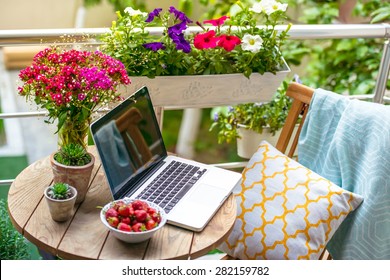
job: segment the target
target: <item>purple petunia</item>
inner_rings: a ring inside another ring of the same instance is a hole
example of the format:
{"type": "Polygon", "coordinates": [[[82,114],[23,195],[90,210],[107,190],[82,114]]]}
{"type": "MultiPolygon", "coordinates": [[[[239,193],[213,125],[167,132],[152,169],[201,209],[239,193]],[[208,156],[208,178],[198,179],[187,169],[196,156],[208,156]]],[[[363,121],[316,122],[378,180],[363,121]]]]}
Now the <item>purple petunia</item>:
{"type": "Polygon", "coordinates": [[[143,44],[144,47],[153,51],[157,51],[161,49],[165,49],[165,47],[163,43],[159,42],[151,42],[153,43],[149,43],[143,44]]]}
{"type": "Polygon", "coordinates": [[[176,19],[178,19],[184,22],[188,23],[192,23],[192,21],[185,15],[186,14],[176,9],[175,7],[171,6],[170,5],[169,11],[170,13],[175,15],[176,19]]]}
{"type": "Polygon", "coordinates": [[[178,50],[182,50],[183,52],[188,53],[191,51],[191,46],[189,42],[185,40],[183,32],[187,29],[186,21],[185,23],[184,21],[179,23],[168,28],[168,34],[169,36],[176,45],[176,49],[178,50]]]}
{"type": "Polygon", "coordinates": [[[183,34],[179,34],[172,38],[172,39],[175,44],[176,44],[176,48],[177,50],[181,50],[185,53],[190,53],[191,51],[191,46],[189,42],[185,40],[185,39],[183,34]]]}
{"type": "Polygon", "coordinates": [[[148,15],[147,20],[146,18],[145,22],[152,22],[156,16],[157,18],[162,10],[162,8],[157,8],[155,9],[151,12],[148,15]]]}
{"type": "Polygon", "coordinates": [[[168,33],[169,37],[173,39],[174,36],[183,33],[187,28],[187,26],[185,22],[181,22],[179,23],[174,25],[168,28],[168,33]]]}
{"type": "Polygon", "coordinates": [[[214,122],[217,122],[219,118],[219,114],[217,112],[215,113],[214,114],[213,118],[214,122]]]}

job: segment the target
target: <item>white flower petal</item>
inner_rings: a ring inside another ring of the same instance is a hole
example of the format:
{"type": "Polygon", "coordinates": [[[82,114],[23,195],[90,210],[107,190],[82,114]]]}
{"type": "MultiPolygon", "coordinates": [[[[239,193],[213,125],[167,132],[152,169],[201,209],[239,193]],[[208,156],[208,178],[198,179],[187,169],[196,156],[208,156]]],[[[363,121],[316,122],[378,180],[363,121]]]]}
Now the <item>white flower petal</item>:
{"type": "Polygon", "coordinates": [[[263,0],[259,2],[254,4],[252,9],[251,10],[258,13],[264,12],[265,13],[268,15],[272,14],[272,13],[280,10],[281,11],[286,11],[288,4],[283,4],[274,0],[263,0]]]}
{"type": "Polygon", "coordinates": [[[147,13],[143,12],[142,12],[139,10],[135,10],[131,7],[127,7],[124,11],[130,15],[130,16],[134,16],[141,15],[145,17],[147,16],[147,13]]]}
{"type": "Polygon", "coordinates": [[[252,7],[252,8],[249,9],[249,10],[254,12],[257,13],[261,13],[263,10],[263,5],[262,7],[261,3],[257,2],[255,2],[252,7]]]}
{"type": "Polygon", "coordinates": [[[263,41],[261,37],[259,35],[255,35],[245,34],[242,40],[242,49],[248,51],[252,51],[250,52],[257,53],[261,49],[263,41]]]}

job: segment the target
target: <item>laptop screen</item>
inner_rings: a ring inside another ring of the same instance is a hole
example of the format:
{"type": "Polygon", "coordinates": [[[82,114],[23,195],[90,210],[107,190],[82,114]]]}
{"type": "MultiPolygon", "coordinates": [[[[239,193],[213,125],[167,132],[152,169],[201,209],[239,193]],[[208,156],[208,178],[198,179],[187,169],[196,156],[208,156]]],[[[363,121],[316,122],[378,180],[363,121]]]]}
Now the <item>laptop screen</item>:
{"type": "Polygon", "coordinates": [[[121,198],[127,193],[132,191],[135,186],[144,176],[148,169],[162,160],[167,154],[148,91],[146,87],[143,87],[116,107],[96,121],[91,126],[91,132],[100,156],[114,199],[121,198]]]}

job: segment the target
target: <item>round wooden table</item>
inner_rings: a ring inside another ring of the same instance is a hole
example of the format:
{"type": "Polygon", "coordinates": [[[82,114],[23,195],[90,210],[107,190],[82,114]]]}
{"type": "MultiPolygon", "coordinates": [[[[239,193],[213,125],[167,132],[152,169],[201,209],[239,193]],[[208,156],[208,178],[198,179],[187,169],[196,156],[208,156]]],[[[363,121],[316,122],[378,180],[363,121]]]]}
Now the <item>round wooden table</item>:
{"type": "Polygon", "coordinates": [[[202,232],[194,232],[167,224],[149,240],[138,244],[131,244],[125,243],[113,237],[100,221],[100,211],[99,206],[103,206],[113,199],[112,198],[101,163],[94,147],[89,150],[97,157],[89,188],[86,198],[81,204],[75,206],[74,214],[71,220],[63,223],[59,223],[52,220],[43,196],[44,188],[52,183],[52,174],[49,156],[30,165],[19,174],[11,186],[8,195],[8,205],[10,217],[16,229],[40,249],[65,259],[125,259],[129,260],[152,259],[192,259],[202,256],[219,245],[228,235],[233,227],[236,215],[236,204],[232,194],[202,232]]]}

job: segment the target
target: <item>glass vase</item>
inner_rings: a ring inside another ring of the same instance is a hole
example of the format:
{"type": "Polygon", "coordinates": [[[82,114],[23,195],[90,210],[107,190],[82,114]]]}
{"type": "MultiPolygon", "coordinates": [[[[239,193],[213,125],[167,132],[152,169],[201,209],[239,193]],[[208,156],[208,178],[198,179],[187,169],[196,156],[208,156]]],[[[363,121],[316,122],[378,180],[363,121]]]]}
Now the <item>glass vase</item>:
{"type": "Polygon", "coordinates": [[[89,117],[87,120],[83,122],[79,122],[71,120],[66,120],[61,128],[58,132],[58,143],[59,147],[63,147],[63,146],[71,143],[78,144],[82,145],[85,149],[87,147],[88,143],[88,134],[90,122],[90,121],[89,117]]]}

